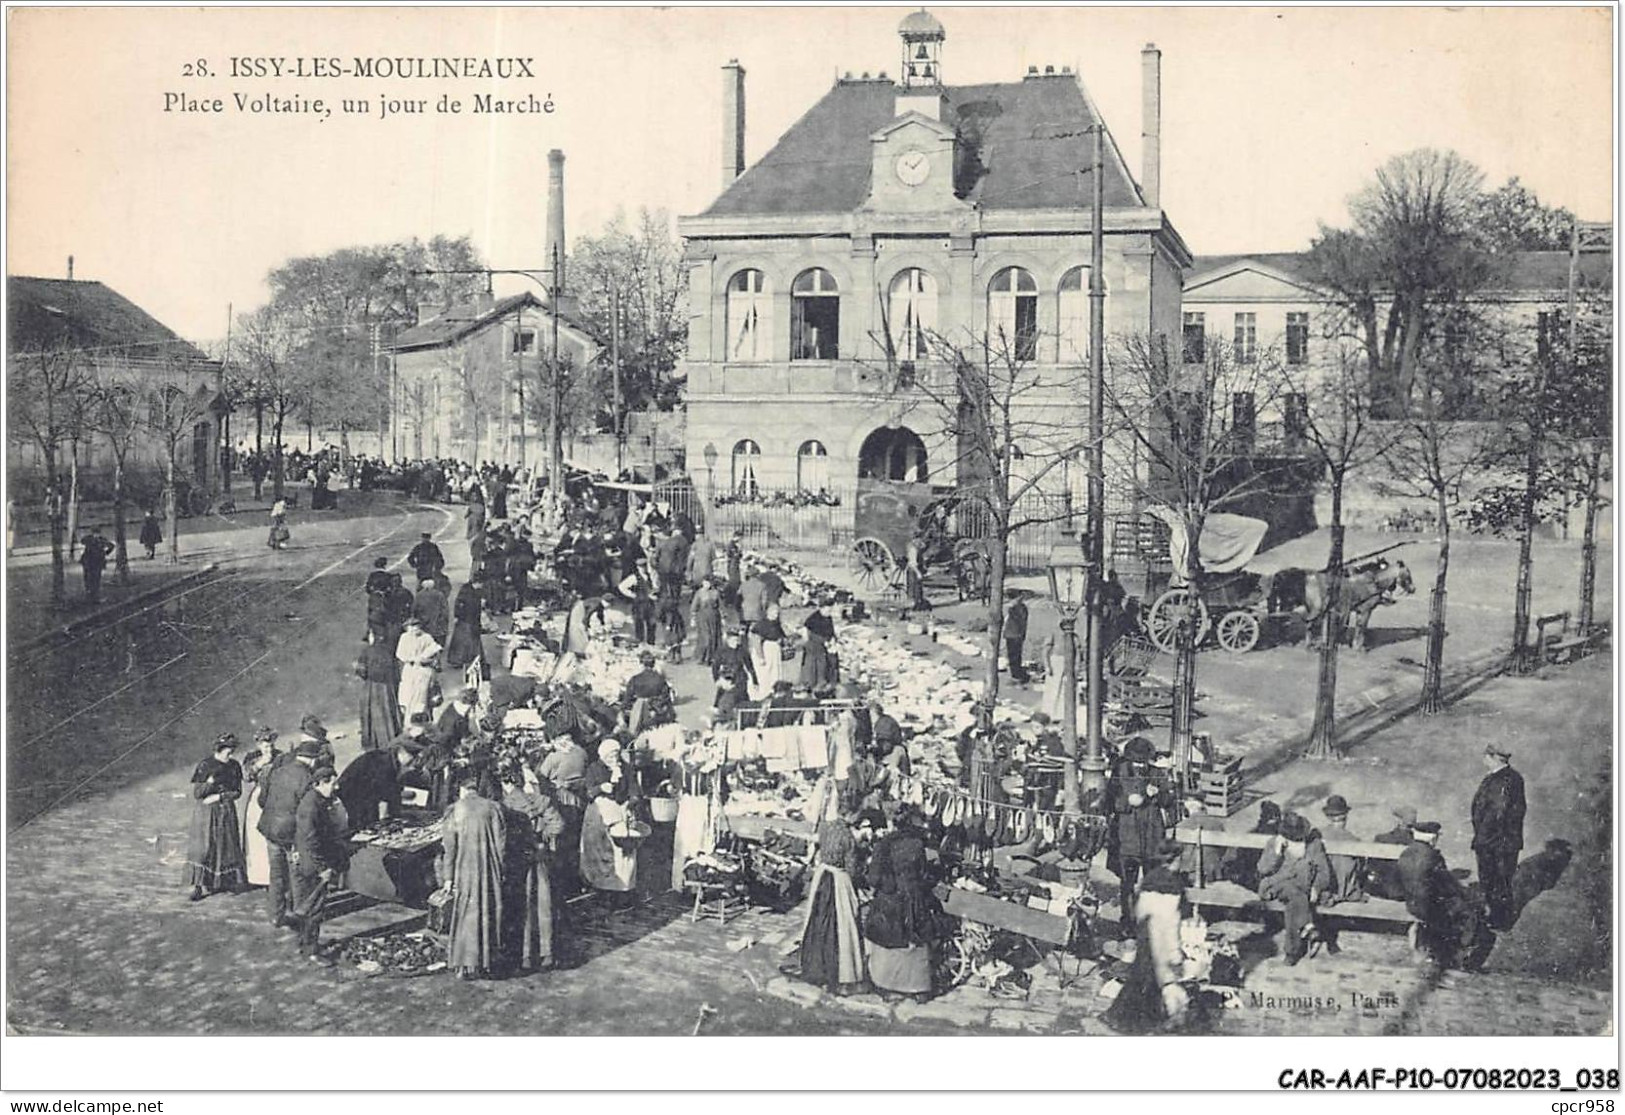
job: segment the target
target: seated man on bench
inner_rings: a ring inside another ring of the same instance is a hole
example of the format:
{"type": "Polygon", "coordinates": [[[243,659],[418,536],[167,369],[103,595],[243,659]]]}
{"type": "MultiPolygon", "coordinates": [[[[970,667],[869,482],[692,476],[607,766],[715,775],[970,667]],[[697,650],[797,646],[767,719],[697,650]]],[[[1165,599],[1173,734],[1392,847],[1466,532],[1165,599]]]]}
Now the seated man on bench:
{"type": "Polygon", "coordinates": [[[1266,850],[1259,863],[1259,896],[1267,901],[1280,901],[1284,907],[1285,929],[1282,952],[1288,966],[1296,965],[1305,955],[1312,940],[1322,939],[1316,927],[1314,908],[1333,884],[1332,871],[1323,846],[1306,819],[1294,813],[1287,813],[1281,821],[1279,844],[1266,850]]]}

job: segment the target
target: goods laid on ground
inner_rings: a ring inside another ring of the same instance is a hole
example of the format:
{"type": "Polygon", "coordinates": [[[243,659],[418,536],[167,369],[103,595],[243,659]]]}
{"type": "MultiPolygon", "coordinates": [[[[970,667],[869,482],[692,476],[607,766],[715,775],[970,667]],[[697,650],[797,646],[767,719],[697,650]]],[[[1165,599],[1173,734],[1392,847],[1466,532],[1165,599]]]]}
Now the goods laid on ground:
{"type": "Polygon", "coordinates": [[[444,970],[446,966],[446,952],[443,944],[431,934],[421,931],[408,934],[390,934],[351,938],[342,945],[339,956],[365,973],[378,973],[401,976],[427,974],[444,970]]]}

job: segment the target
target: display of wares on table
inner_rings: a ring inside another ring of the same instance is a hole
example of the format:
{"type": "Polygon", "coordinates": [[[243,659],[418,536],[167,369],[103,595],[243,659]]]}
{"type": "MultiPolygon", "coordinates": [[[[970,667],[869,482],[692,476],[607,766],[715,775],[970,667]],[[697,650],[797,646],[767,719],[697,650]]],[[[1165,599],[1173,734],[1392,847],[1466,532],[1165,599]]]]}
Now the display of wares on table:
{"type": "Polygon", "coordinates": [[[352,937],[340,946],[339,955],[363,973],[404,976],[429,974],[446,969],[446,948],[430,934],[421,931],[407,934],[396,933],[352,937]]]}
{"type": "Polygon", "coordinates": [[[352,835],[352,841],[388,850],[411,850],[439,842],[442,835],[442,823],[439,819],[418,823],[397,818],[382,822],[352,835]]]}

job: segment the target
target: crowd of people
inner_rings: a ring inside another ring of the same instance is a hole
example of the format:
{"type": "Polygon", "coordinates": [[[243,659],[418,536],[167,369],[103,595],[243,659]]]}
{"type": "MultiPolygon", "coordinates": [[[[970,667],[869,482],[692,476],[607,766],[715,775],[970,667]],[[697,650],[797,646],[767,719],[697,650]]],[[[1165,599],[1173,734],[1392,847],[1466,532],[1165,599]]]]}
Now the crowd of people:
{"type": "MultiPolygon", "coordinates": [[[[838,703],[829,766],[809,815],[816,828],[802,940],[786,971],[838,994],[871,988],[887,996],[929,997],[942,947],[954,928],[933,894],[968,839],[896,793],[911,772],[907,733],[876,699],[842,677],[839,639],[829,610],[814,606],[794,632],[785,630],[785,578],[745,554],[736,538],[719,545],[672,507],[635,498],[538,501],[506,482],[502,470],[455,468],[441,474],[458,479],[471,572],[454,593],[443,550],[426,532],[404,557],[410,582],[380,557],[366,580],[365,635],[357,663],[361,754],[339,772],[322,723],[306,716],[296,745],[282,752],[275,732],[262,731],[243,764],[235,737],[222,736],[192,776],[196,808],[187,861],[192,898],[264,884],[271,921],[297,930],[300,951],[315,957],[323,912],[346,867],[352,833],[401,815],[409,799],[441,821],[439,880],[449,965],[465,978],[551,967],[562,900],[589,893],[611,908],[638,900],[640,843],[650,834],[649,794],[674,775],[634,749],[641,732],[676,720],[676,697],[661,665],[689,654],[713,679],[709,724],[791,725],[822,704],[838,703]],[[565,619],[555,655],[585,657],[611,599],[629,611],[641,667],[613,703],[570,692],[547,705],[545,746],[505,731],[505,713],[530,702],[536,683],[512,675],[493,677],[482,636],[484,619],[539,604],[565,619]],[[541,588],[532,572],[545,561],[559,582],[541,588]]],[[[1176,827],[1222,830],[1146,736],[1133,735],[1114,749],[1103,808],[1106,867],[1118,881],[1119,935],[1137,940],[1133,965],[1106,1020],[1129,1033],[1183,1025],[1193,1001],[1178,977],[1179,926],[1186,889],[1222,880],[1240,884],[1285,911],[1280,951],[1287,965],[1340,947],[1327,912],[1374,897],[1401,901],[1417,922],[1417,944],[1434,964],[1474,969],[1517,915],[1510,882],[1522,843],[1523,785],[1496,744],[1472,814],[1481,893],[1473,895],[1449,869],[1437,847],[1441,825],[1399,808],[1399,826],[1373,840],[1404,845],[1396,860],[1356,854],[1346,799],[1331,794],[1316,820],[1262,802],[1256,828],[1264,847],[1224,848],[1176,843],[1176,827]]],[[[962,785],[982,747],[996,786],[1006,749],[988,706],[978,706],[977,723],[960,734],[962,785]]],[[[1026,600],[1016,597],[1005,632],[1012,676],[1025,682],[1026,600]]],[[[1036,752],[1059,758],[1059,740],[1041,712],[1036,752]]],[[[1046,646],[1047,676],[1060,673],[1046,646]]]]}

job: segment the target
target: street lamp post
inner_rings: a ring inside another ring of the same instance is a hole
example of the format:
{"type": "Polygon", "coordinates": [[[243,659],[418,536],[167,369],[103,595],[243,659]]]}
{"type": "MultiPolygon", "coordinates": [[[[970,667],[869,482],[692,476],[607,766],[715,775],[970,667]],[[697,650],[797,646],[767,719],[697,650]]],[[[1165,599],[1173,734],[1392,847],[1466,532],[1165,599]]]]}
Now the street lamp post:
{"type": "MultiPolygon", "coordinates": [[[[1064,645],[1064,659],[1061,683],[1063,694],[1062,741],[1067,760],[1064,772],[1065,809],[1069,815],[1076,816],[1082,812],[1079,771],[1077,709],[1077,648],[1076,625],[1078,615],[1088,597],[1090,568],[1075,535],[1064,533],[1052,549],[1048,564],[1048,574],[1051,596],[1059,616],[1064,645]]],[[[1092,751],[1090,760],[1098,758],[1092,751]]]]}
{"type": "Polygon", "coordinates": [[[1087,661],[1087,721],[1088,753],[1083,765],[1084,790],[1092,796],[1104,795],[1105,773],[1102,758],[1105,624],[1100,579],[1104,573],[1105,494],[1104,477],[1104,307],[1105,303],[1103,226],[1104,210],[1103,169],[1103,127],[1098,124],[1093,127],[1091,170],[1092,174],[1091,263],[1089,284],[1090,382],[1086,558],[1091,576],[1088,596],[1087,661]]]}

